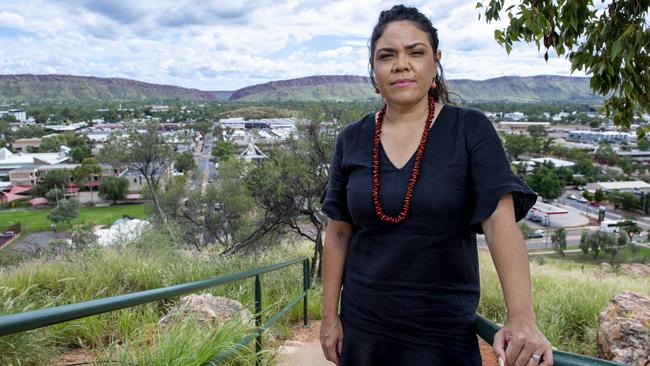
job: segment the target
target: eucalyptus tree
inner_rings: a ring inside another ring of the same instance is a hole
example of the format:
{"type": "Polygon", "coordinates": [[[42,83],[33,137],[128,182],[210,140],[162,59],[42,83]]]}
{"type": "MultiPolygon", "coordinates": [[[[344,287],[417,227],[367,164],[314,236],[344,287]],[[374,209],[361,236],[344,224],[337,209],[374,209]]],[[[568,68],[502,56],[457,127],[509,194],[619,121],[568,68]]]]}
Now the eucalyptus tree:
{"type": "MultiPolygon", "coordinates": [[[[613,113],[615,124],[628,128],[635,115],[641,116],[643,112],[650,113],[650,47],[650,25],[647,21],[650,9],[647,0],[614,0],[605,5],[603,1],[583,0],[519,0],[505,8],[505,0],[480,1],[475,6],[482,9],[482,14],[488,23],[501,20],[502,16],[506,16],[507,28],[494,30],[494,39],[505,48],[508,54],[512,51],[514,43],[522,40],[528,43],[535,43],[539,49],[542,45],[546,49],[544,57],[548,62],[551,47],[557,55],[567,57],[571,63],[571,71],[584,70],[590,77],[590,87],[595,93],[605,96],[604,110],[608,116],[613,113]]],[[[643,126],[636,131],[642,137],[649,127],[643,126]]]]}
{"type": "Polygon", "coordinates": [[[111,135],[100,154],[101,159],[111,163],[116,167],[125,167],[139,173],[145,181],[152,201],[157,213],[171,236],[174,235],[167,221],[167,217],[159,202],[158,192],[161,181],[168,172],[175,156],[172,147],[160,132],[158,122],[147,122],[143,124],[132,124],[127,126],[124,132],[119,131],[111,135]]]}

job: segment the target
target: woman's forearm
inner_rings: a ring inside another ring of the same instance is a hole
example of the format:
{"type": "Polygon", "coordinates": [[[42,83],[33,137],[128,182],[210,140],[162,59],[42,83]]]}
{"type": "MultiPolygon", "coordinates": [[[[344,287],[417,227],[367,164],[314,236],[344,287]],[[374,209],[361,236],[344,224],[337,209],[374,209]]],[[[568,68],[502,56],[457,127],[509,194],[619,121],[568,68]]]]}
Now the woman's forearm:
{"type": "Polygon", "coordinates": [[[508,312],[508,318],[522,318],[535,321],[535,317],[532,305],[530,270],[525,242],[520,231],[515,222],[512,196],[508,193],[500,201],[495,211],[490,218],[483,223],[483,227],[492,258],[500,280],[508,312]]]}
{"type": "Polygon", "coordinates": [[[323,319],[329,319],[338,316],[338,309],[342,279],[346,258],[347,250],[351,234],[351,225],[341,221],[329,220],[326,231],[323,255],[323,300],[322,315],[323,319]]]}

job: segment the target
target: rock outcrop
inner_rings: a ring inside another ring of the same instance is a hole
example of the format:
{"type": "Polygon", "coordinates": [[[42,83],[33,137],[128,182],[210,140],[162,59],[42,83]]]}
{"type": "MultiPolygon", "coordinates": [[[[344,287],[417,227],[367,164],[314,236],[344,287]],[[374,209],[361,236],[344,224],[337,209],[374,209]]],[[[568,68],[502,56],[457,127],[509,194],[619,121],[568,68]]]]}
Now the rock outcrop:
{"type": "Polygon", "coordinates": [[[639,263],[633,263],[627,264],[623,263],[625,264],[620,264],[620,268],[623,273],[634,276],[650,276],[650,265],[639,263]]]}
{"type": "Polygon", "coordinates": [[[615,295],[604,310],[599,314],[599,325],[597,337],[597,344],[598,354],[600,358],[621,362],[635,366],[650,366],[650,296],[627,291],[615,295]]]}
{"type": "Polygon", "coordinates": [[[192,294],[181,298],[179,302],[169,311],[167,315],[160,319],[159,323],[163,324],[179,322],[189,317],[195,318],[198,322],[206,324],[213,324],[218,326],[234,319],[239,319],[245,322],[250,322],[253,318],[253,314],[237,301],[223,297],[206,294],[200,295],[192,294]]]}

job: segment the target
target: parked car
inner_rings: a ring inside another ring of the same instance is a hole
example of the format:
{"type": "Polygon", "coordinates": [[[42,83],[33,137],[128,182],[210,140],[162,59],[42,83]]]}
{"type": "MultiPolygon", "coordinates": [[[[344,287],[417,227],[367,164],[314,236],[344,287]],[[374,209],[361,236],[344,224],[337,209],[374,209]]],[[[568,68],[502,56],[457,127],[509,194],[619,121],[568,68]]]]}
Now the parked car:
{"type": "Polygon", "coordinates": [[[589,201],[585,198],[582,196],[577,196],[576,200],[579,202],[584,203],[588,203],[589,201]]]}
{"type": "Polygon", "coordinates": [[[527,238],[543,238],[544,236],[544,231],[540,229],[536,230],[535,230],[529,233],[528,232],[527,238]]]}
{"type": "Polygon", "coordinates": [[[10,238],[14,237],[15,236],[15,232],[13,231],[8,231],[10,230],[6,231],[1,234],[0,235],[1,237],[10,238]]]}
{"type": "Polygon", "coordinates": [[[590,205],[596,207],[600,206],[599,205],[599,202],[594,200],[592,200],[591,202],[590,200],[590,205]]]}
{"type": "Polygon", "coordinates": [[[575,194],[572,194],[568,196],[568,199],[575,200],[577,200],[577,198],[575,194]]]}

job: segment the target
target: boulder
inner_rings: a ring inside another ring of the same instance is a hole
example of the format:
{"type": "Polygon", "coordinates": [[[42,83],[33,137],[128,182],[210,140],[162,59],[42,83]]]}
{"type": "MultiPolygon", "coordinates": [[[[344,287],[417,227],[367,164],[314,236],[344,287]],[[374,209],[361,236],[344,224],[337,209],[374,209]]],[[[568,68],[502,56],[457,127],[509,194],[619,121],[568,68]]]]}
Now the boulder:
{"type": "Polygon", "coordinates": [[[200,295],[192,294],[181,298],[171,310],[164,317],[160,319],[159,323],[163,324],[179,322],[189,317],[195,318],[198,322],[206,324],[221,325],[233,319],[237,319],[247,323],[253,319],[253,314],[237,301],[223,297],[206,294],[200,295]]]}
{"type": "Polygon", "coordinates": [[[621,362],[635,366],[650,366],[650,296],[627,291],[615,295],[604,310],[599,314],[599,324],[597,336],[597,345],[599,358],[621,362]]]}
{"type": "Polygon", "coordinates": [[[633,276],[639,276],[641,277],[646,276],[650,276],[650,265],[639,263],[625,263],[620,265],[620,270],[624,273],[633,276]]]}

